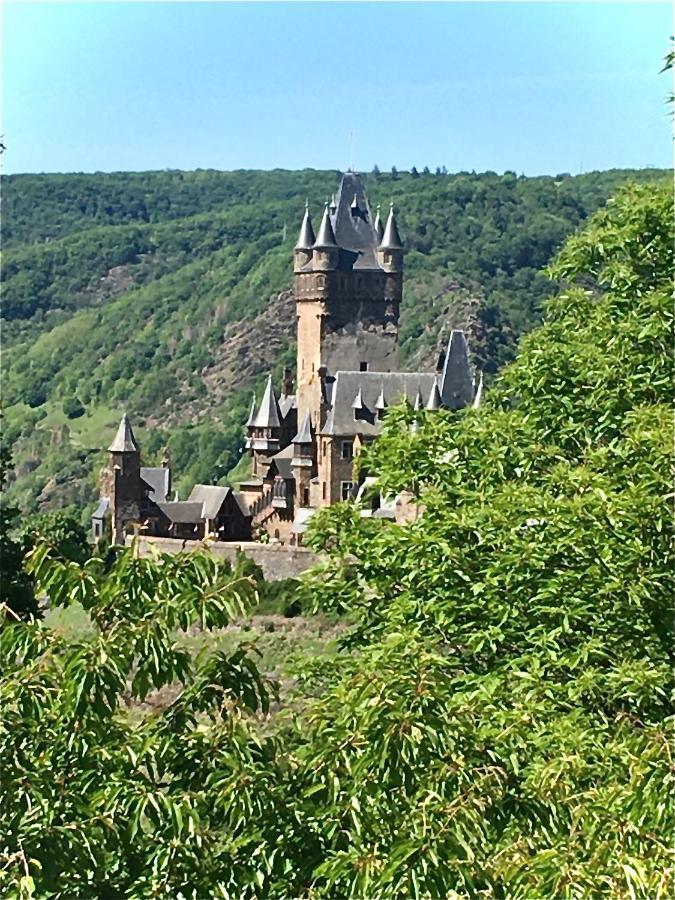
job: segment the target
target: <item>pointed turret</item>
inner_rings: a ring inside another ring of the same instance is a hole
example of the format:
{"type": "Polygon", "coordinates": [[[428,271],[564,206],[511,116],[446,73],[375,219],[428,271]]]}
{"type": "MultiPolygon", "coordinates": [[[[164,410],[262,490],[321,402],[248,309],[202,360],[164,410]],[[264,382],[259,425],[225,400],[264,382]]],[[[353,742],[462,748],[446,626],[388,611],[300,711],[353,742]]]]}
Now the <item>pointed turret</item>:
{"type": "Polygon", "coordinates": [[[440,391],[443,406],[450,409],[459,409],[471,405],[474,399],[474,385],[469,358],[468,346],[464,332],[460,330],[453,330],[451,333],[446,354],[441,378],[440,391]]]}
{"type": "Polygon", "coordinates": [[[247,428],[253,425],[257,414],[256,400],[256,396],[254,391],[252,398],[252,400],[249,413],[248,418],[245,424],[247,428]]]}
{"type": "Polygon", "coordinates": [[[311,250],[316,240],[311,220],[308,201],[306,200],[305,211],[298,239],[294,249],[297,250],[311,250]]]}
{"type": "Polygon", "coordinates": [[[376,217],[374,223],[374,229],[376,233],[378,241],[378,244],[381,244],[383,238],[384,232],[384,225],[383,225],[380,213],[380,204],[377,207],[376,217]]]}
{"type": "Polygon", "coordinates": [[[292,440],[293,444],[311,445],[313,441],[311,418],[310,412],[307,411],[299,429],[297,433],[292,440]]]}
{"type": "Polygon", "coordinates": [[[437,381],[434,381],[426,406],[426,410],[436,410],[440,409],[442,404],[441,397],[437,381]]]}
{"type": "Polygon", "coordinates": [[[390,210],[386,225],[380,246],[382,249],[393,250],[402,250],[403,247],[395,219],[393,207],[393,202],[390,206],[390,210]]]}
{"type": "Polygon", "coordinates": [[[117,432],[113,441],[108,448],[109,452],[118,452],[127,453],[139,451],[139,447],[135,439],[129,418],[125,412],[120,422],[117,432]]]}
{"type": "Polygon", "coordinates": [[[253,424],[253,428],[276,428],[280,427],[281,419],[281,415],[277,399],[272,384],[272,376],[269,375],[265,390],[253,424]]]}
{"type": "Polygon", "coordinates": [[[337,246],[333,229],[330,219],[328,205],[326,205],[318,233],[313,246],[316,249],[332,248],[337,246]]]}

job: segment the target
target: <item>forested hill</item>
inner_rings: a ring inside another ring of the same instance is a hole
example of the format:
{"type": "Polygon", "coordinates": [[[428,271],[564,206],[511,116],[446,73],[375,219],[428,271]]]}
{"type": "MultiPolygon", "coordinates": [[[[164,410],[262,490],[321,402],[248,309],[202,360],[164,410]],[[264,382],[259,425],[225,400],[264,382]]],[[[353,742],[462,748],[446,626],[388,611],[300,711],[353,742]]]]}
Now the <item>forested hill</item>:
{"type": "MultiPolygon", "coordinates": [[[[74,504],[84,509],[96,495],[94,471],[122,410],[133,414],[149,462],[168,443],[183,492],[195,481],[221,479],[237,460],[248,394],[268,371],[294,359],[294,315],[288,292],[292,277],[291,254],[306,196],[316,217],[336,186],[339,172],[220,171],[8,176],[3,179],[3,397],[6,439],[13,447],[17,476],[8,493],[24,509],[74,504]]],[[[371,204],[394,202],[408,253],[401,331],[402,364],[430,365],[449,325],[468,327],[478,363],[492,373],[513,354],[517,337],[539,322],[542,300],[553,290],[541,271],[560,244],[628,180],[643,181],[665,176],[662,171],[613,171],[531,178],[494,174],[370,173],[365,180],[371,204]]]]}

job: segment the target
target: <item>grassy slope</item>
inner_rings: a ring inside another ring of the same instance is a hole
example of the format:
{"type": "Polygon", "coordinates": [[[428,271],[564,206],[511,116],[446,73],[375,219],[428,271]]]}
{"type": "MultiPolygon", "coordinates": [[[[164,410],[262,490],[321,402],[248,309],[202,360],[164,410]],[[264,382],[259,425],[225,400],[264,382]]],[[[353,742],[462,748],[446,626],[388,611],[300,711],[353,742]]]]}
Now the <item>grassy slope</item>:
{"type": "MultiPolygon", "coordinates": [[[[265,372],[293,359],[293,305],[272,299],[291,286],[291,251],[305,195],[321,201],[335,186],[335,172],[163,172],[102,175],[16,176],[4,179],[4,394],[7,438],[14,447],[18,477],[8,494],[25,509],[74,503],[85,509],[96,494],[95,473],[122,409],[132,412],[149,462],[169,443],[182,497],[194,481],[222,478],[238,459],[240,431],[250,389],[259,384],[265,372]],[[86,415],[68,421],[61,404],[75,395],[84,404],[86,415]]],[[[618,171],[570,177],[528,179],[493,175],[369,177],[367,185],[372,205],[394,199],[409,251],[401,333],[402,361],[427,366],[434,358],[443,329],[450,324],[471,325],[481,364],[494,369],[512,354],[516,336],[536,324],[548,284],[539,270],[566,236],[611,195],[626,177],[653,178],[660,173],[618,171]]]]}

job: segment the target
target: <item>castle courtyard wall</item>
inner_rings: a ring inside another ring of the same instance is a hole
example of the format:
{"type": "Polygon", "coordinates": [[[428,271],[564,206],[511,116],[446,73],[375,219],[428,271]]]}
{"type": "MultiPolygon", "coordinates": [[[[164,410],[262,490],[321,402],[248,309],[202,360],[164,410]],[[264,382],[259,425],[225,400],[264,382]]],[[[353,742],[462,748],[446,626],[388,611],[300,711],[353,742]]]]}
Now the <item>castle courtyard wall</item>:
{"type": "MultiPolygon", "coordinates": [[[[147,536],[141,536],[137,538],[140,556],[152,555],[153,550],[165,553],[175,553],[207,548],[216,558],[224,558],[234,565],[238,549],[248,558],[261,567],[264,578],[268,581],[274,581],[297,577],[321,560],[318,555],[306,548],[275,544],[262,544],[254,542],[216,542],[184,541],[179,539],[147,536]]],[[[133,540],[133,536],[127,536],[125,544],[130,545],[133,540]]]]}

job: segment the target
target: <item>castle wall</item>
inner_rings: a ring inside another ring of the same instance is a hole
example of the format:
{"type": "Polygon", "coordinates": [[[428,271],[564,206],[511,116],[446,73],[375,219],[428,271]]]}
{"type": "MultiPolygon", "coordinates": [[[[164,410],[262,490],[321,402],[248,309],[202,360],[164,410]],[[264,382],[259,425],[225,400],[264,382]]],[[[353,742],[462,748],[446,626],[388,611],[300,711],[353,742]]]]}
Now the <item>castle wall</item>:
{"type": "MultiPolygon", "coordinates": [[[[191,541],[185,542],[179,539],[142,536],[138,539],[138,550],[141,556],[150,556],[154,550],[165,553],[175,553],[207,548],[215,557],[226,559],[233,565],[236,561],[237,551],[241,550],[247,557],[260,566],[266,580],[275,581],[293,577],[297,577],[317,563],[320,558],[309,549],[251,542],[223,543],[191,541]]],[[[130,546],[134,538],[127,536],[125,545],[130,546]]]]}

